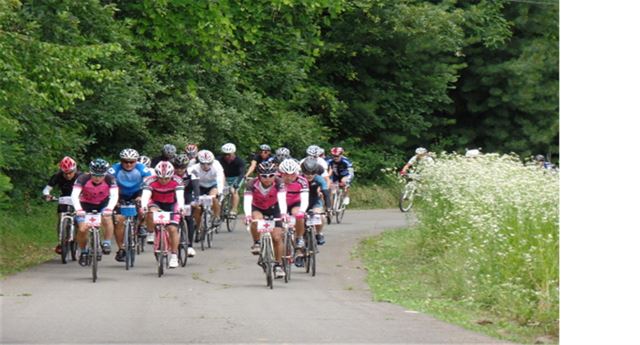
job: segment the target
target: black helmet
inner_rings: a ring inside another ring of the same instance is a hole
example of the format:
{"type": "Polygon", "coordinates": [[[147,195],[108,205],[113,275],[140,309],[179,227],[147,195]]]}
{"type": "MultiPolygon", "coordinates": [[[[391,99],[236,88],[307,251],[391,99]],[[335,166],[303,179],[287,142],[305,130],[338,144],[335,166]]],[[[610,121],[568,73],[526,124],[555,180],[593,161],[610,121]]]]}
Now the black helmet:
{"type": "Polygon", "coordinates": [[[276,165],[271,162],[265,161],[259,164],[257,169],[259,174],[275,174],[277,170],[276,165]]]}
{"type": "Polygon", "coordinates": [[[317,161],[317,159],[313,158],[306,158],[302,164],[301,169],[303,174],[308,175],[317,174],[318,168],[320,167],[317,161]]]}
{"type": "Polygon", "coordinates": [[[187,154],[178,154],[178,155],[174,157],[171,161],[175,168],[182,169],[186,168],[187,167],[190,160],[187,154]]]}
{"type": "Polygon", "coordinates": [[[108,162],[106,160],[99,158],[96,159],[90,162],[90,171],[91,175],[98,176],[104,176],[108,170],[110,166],[108,162]]]}
{"type": "Polygon", "coordinates": [[[177,150],[175,146],[171,144],[167,144],[163,146],[162,151],[163,156],[170,159],[174,158],[177,150]]]}

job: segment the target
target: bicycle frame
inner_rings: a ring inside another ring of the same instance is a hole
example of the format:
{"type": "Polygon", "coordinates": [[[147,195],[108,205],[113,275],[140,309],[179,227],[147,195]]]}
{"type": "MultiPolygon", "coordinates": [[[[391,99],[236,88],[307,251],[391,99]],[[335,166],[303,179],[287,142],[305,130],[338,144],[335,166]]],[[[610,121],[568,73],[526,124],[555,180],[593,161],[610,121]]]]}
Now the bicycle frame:
{"type": "Polygon", "coordinates": [[[158,277],[160,277],[164,274],[165,264],[168,269],[169,243],[169,234],[166,227],[171,221],[173,213],[162,211],[153,212],[153,219],[155,227],[155,231],[154,252],[156,256],[157,264],[158,277]]]}
{"type": "Polygon", "coordinates": [[[86,215],[85,220],[89,226],[89,237],[90,247],[89,260],[91,261],[92,271],[92,277],[94,284],[97,279],[97,269],[98,271],[97,263],[100,259],[101,255],[100,251],[100,237],[101,219],[101,215],[95,211],[91,213],[86,215]]]}

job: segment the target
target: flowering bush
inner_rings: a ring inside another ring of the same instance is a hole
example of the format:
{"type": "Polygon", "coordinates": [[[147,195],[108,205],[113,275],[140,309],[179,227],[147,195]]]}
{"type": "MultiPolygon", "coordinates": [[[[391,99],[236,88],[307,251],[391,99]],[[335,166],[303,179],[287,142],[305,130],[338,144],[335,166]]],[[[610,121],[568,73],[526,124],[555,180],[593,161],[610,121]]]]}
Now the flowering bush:
{"type": "Polygon", "coordinates": [[[544,170],[532,165],[523,165],[516,155],[485,154],[471,159],[455,154],[441,153],[434,164],[418,172],[417,213],[421,223],[418,247],[428,264],[430,277],[441,289],[442,296],[477,305],[525,324],[541,325],[556,334],[559,320],[559,174],[544,170]]]}

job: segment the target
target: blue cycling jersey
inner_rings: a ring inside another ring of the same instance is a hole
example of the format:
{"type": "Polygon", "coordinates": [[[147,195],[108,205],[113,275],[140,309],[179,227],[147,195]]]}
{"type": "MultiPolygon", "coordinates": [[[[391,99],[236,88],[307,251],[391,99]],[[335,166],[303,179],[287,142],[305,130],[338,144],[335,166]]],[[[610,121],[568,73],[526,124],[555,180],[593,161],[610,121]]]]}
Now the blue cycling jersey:
{"type": "Polygon", "coordinates": [[[135,167],[131,171],[127,171],[122,168],[121,163],[116,163],[108,172],[115,177],[119,190],[119,194],[125,197],[130,197],[140,191],[145,177],[151,176],[152,175],[149,169],[142,163],[136,163],[135,167]]]}
{"type": "Polygon", "coordinates": [[[346,176],[353,175],[352,170],[353,172],[353,166],[350,160],[343,156],[338,162],[335,161],[331,158],[327,159],[328,164],[332,167],[332,175],[338,177],[342,177],[346,176]]]}

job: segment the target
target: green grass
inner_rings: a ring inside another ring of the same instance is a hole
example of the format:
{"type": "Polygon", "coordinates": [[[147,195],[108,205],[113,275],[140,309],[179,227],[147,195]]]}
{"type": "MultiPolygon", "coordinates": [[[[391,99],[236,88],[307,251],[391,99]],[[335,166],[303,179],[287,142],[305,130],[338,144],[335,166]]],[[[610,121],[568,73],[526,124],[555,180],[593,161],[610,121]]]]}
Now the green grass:
{"type": "Polygon", "coordinates": [[[384,232],[382,235],[362,241],[354,254],[362,259],[368,273],[367,280],[376,301],[384,301],[401,305],[409,309],[430,314],[444,321],[456,324],[468,329],[498,338],[525,344],[534,343],[537,337],[547,335],[548,331],[544,326],[535,324],[523,325],[516,320],[494,313],[485,305],[465,299],[454,299],[442,290],[442,285],[432,274],[432,263],[427,260],[418,246],[422,236],[418,228],[384,232]]]}
{"type": "Polygon", "coordinates": [[[357,209],[374,209],[393,208],[398,207],[398,200],[400,191],[399,188],[391,184],[385,184],[381,185],[377,184],[365,185],[356,185],[351,186],[349,193],[351,202],[348,208],[357,209]]]}
{"type": "Polygon", "coordinates": [[[3,224],[0,228],[0,278],[20,271],[53,258],[57,256],[53,250],[58,242],[55,228],[57,223],[56,204],[36,205],[25,208],[20,208],[13,210],[0,210],[0,218],[3,224]]]}

